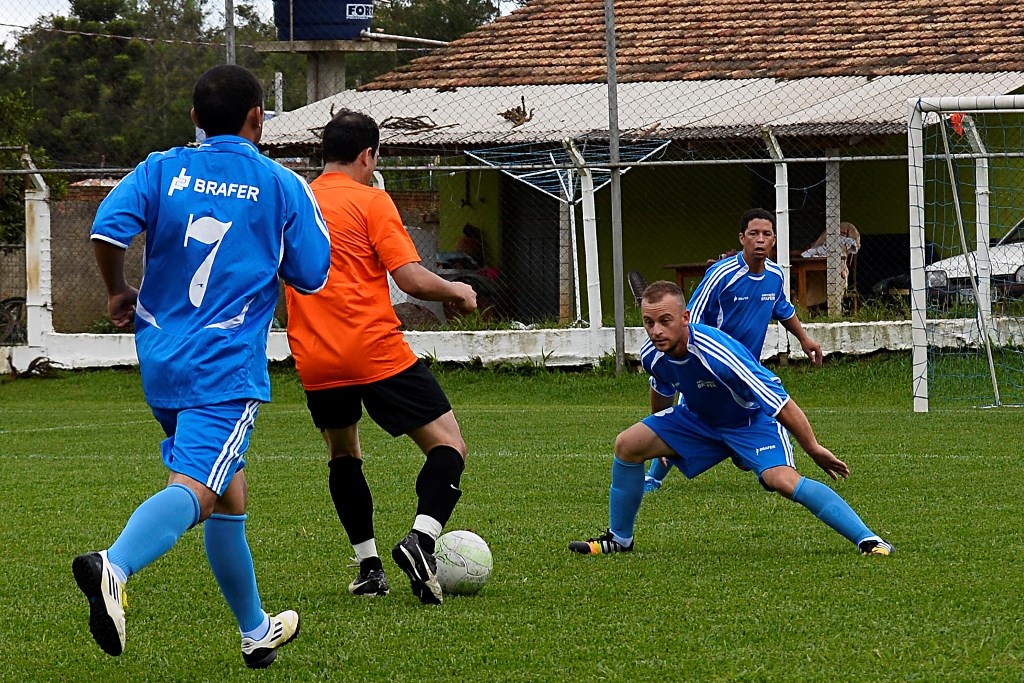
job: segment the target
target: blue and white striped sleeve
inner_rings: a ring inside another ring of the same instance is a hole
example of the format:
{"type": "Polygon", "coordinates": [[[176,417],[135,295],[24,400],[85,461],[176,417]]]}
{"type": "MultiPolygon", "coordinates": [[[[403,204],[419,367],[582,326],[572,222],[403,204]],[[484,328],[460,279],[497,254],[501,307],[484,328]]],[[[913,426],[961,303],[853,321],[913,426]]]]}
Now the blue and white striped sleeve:
{"type": "Polygon", "coordinates": [[[720,262],[709,269],[697,287],[689,303],[689,308],[691,315],[690,322],[717,326],[718,313],[720,309],[718,299],[721,290],[727,281],[727,268],[723,267],[720,262]]]}
{"type": "Polygon", "coordinates": [[[776,300],[772,313],[772,319],[780,321],[788,320],[796,314],[796,309],[787,297],[783,272],[777,265],[770,270],[779,278],[776,300]]]}
{"type": "Polygon", "coordinates": [[[713,336],[701,331],[694,330],[693,336],[694,342],[704,354],[719,366],[717,374],[737,395],[757,403],[765,412],[774,417],[779,413],[789,398],[778,377],[761,365],[745,347],[726,335],[713,336]]]}
{"type": "Polygon", "coordinates": [[[313,194],[307,183],[300,177],[289,171],[291,183],[289,190],[289,204],[284,227],[282,260],[280,270],[282,278],[297,291],[305,294],[317,292],[326,285],[330,260],[330,241],[328,228],[313,194]]]}
{"type": "Polygon", "coordinates": [[[676,393],[675,388],[661,380],[656,376],[654,368],[655,363],[663,355],[657,351],[652,342],[649,339],[642,345],[640,353],[641,364],[644,369],[649,375],[649,384],[652,390],[663,396],[674,397],[676,393]]]}

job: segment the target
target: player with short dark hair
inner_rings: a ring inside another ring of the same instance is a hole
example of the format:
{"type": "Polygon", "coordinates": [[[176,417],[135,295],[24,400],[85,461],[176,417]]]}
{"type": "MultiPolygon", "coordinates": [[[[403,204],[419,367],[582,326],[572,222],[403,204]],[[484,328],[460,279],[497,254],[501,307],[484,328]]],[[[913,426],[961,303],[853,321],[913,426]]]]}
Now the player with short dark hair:
{"type": "Polygon", "coordinates": [[[248,112],[257,107],[263,108],[263,96],[262,87],[252,74],[244,69],[230,65],[221,65],[212,68],[202,74],[195,84],[193,96],[193,108],[197,126],[203,130],[207,137],[223,135],[235,135],[243,127],[248,112]]]}
{"type": "Polygon", "coordinates": [[[329,490],[338,515],[355,552],[360,571],[348,588],[354,595],[383,596],[390,591],[376,545],[373,523],[373,499],[364,473],[358,426],[364,404],[370,418],[393,436],[408,434],[427,457],[416,481],[417,509],[411,532],[392,549],[392,558],[409,577],[413,593],[425,604],[441,604],[443,597],[436,576],[435,543],[461,495],[459,485],[467,449],[448,399],[433,375],[406,344],[391,302],[388,273],[405,293],[423,300],[452,302],[462,313],[476,309],[476,293],[468,284],[448,281],[425,269],[391,198],[384,191],[370,186],[379,154],[379,132],[372,117],[343,109],[324,128],[323,139],[324,172],[311,185],[330,228],[333,252],[330,281],[322,293],[302,298],[287,290],[289,341],[314,425],[320,430],[329,454],[329,490]]]}
{"type": "Polygon", "coordinates": [[[98,645],[110,655],[119,656],[125,647],[125,581],[171,549],[187,530],[203,522],[206,556],[223,594],[239,625],[244,663],[252,669],[271,665],[279,648],[299,634],[299,615],[291,609],[272,616],[263,611],[245,531],[247,492],[244,455],[260,404],[271,400],[266,348],[281,277],[297,292],[313,293],[325,286],[331,250],[326,226],[308,186],[300,177],[259,153],[256,147],[263,129],[262,89],[253,74],[238,66],[218,66],[202,74],[194,87],[192,120],[210,135],[196,148],[181,147],[150,155],[117,185],[99,207],[90,235],[108,294],[108,312],[119,328],[133,323],[145,398],[167,437],[161,444],[162,459],[171,472],[167,486],[139,506],[109,549],[77,556],[72,566],[76,581],[90,602],[90,629],[98,645]],[[145,231],[145,279],[137,291],[124,277],[125,252],[134,237],[145,231]]]}
{"type": "Polygon", "coordinates": [[[662,281],[652,283],[644,292],[641,306],[644,326],[649,338],[641,348],[641,363],[650,376],[651,415],[620,433],[616,439],[610,491],[608,531],[593,539],[570,542],[569,549],[580,554],[626,553],[634,548],[634,524],[643,496],[644,481],[643,462],[666,456],[690,479],[732,456],[745,468],[755,471],[764,487],[798,503],[858,547],[862,554],[889,555],[894,547],[872,532],[838,494],[824,484],[804,477],[796,470],[787,429],[817,465],[834,479],[849,477],[849,467],[818,442],[806,415],[784,389],[778,378],[756,360],[745,347],[717,328],[691,323],[684,295],[674,283],[662,281]],[[685,403],[672,405],[677,392],[683,395],[685,403]]]}
{"type": "MultiPolygon", "coordinates": [[[[775,216],[761,207],[747,210],[741,217],[739,239],[743,250],[734,256],[720,260],[710,267],[691,298],[689,308],[692,321],[721,329],[745,346],[757,360],[760,356],[769,324],[775,319],[799,341],[804,352],[815,366],[821,366],[823,359],[821,347],[807,334],[787,296],[783,271],[769,256],[776,243],[775,216]]],[[[651,464],[645,480],[645,492],[657,491],[670,470],[669,462],[656,458],[651,464]]]]}

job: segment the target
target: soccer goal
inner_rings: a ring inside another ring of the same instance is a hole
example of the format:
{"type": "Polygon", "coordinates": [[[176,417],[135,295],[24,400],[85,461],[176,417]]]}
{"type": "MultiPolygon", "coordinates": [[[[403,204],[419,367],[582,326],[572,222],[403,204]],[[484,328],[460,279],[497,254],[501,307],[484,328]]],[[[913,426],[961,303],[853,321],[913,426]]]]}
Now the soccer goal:
{"type": "Polygon", "coordinates": [[[932,407],[987,406],[1024,406],[1024,96],[922,98],[909,101],[908,131],[914,411],[925,412],[932,407]]]}

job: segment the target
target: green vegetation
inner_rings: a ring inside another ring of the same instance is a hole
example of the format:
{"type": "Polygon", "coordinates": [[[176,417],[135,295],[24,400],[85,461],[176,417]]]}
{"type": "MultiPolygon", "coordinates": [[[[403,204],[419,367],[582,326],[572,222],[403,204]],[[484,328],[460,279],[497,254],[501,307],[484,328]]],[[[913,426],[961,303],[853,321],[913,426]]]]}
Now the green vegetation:
{"type": "MultiPolygon", "coordinates": [[[[1024,552],[1018,466],[1019,413],[1000,409],[912,413],[908,355],[830,360],[822,370],[798,364],[775,368],[826,444],[851,465],[852,477],[837,488],[873,528],[897,544],[891,558],[865,558],[800,507],[763,491],[751,476],[725,464],[690,482],[674,472],[641,509],[633,555],[591,558],[569,554],[567,542],[599,532],[606,525],[610,454],[616,433],[644,415],[648,392],[643,375],[514,368],[436,369],[455,407],[472,452],[463,481],[464,496],[448,528],[472,528],[491,543],[496,573],[478,596],[451,598],[437,610],[420,605],[391,561],[384,557],[394,590],[384,599],[356,599],[347,594],[350,550],[327,494],[324,446],[309,420],[294,370],[274,368],[274,402],[262,409],[248,454],[251,503],[248,527],[265,606],[272,611],[295,607],[303,616],[303,629],[261,680],[416,681],[426,680],[819,681],[1020,681],[1024,674],[1018,559],[1024,552]]],[[[87,610],[69,571],[74,554],[109,546],[133,509],[167,480],[157,447],[162,435],[142,400],[137,371],[108,370],[62,374],[61,380],[13,380],[0,385],[0,547],[4,548],[6,618],[0,621],[0,678],[12,680],[238,680],[245,677],[237,631],[204,560],[201,529],[190,531],[172,551],[129,582],[128,649],[118,660],[103,655],[87,633],[87,610]]],[[[377,508],[378,546],[386,552],[413,522],[413,483],[423,458],[407,439],[394,440],[364,420],[363,444],[377,508]]],[[[828,481],[798,449],[797,465],[809,476],[828,481]]]]}

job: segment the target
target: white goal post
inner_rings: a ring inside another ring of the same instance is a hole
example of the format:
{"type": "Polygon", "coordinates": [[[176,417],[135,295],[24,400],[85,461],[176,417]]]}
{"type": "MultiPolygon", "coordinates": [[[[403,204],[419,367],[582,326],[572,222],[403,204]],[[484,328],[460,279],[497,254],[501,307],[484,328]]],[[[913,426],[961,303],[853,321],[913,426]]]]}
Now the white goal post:
{"type": "Polygon", "coordinates": [[[927,412],[935,399],[984,407],[1020,404],[1024,399],[1024,206],[1024,95],[1002,95],[982,97],[943,97],[908,99],[908,144],[911,313],[913,348],[913,391],[915,412],[927,412]]]}

